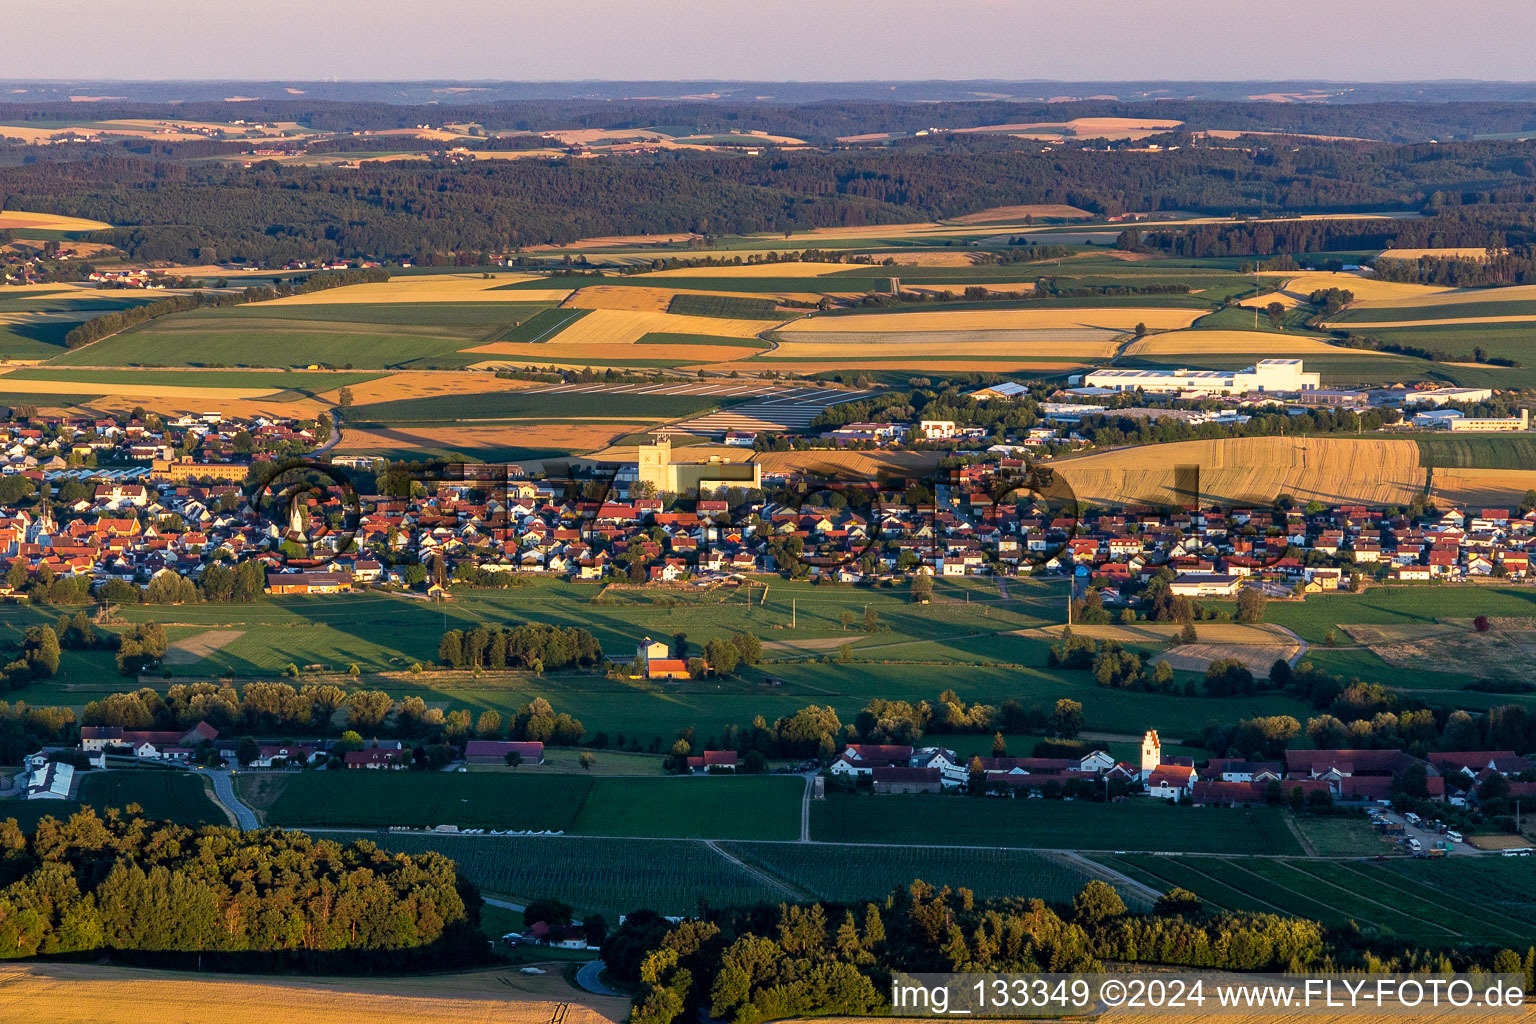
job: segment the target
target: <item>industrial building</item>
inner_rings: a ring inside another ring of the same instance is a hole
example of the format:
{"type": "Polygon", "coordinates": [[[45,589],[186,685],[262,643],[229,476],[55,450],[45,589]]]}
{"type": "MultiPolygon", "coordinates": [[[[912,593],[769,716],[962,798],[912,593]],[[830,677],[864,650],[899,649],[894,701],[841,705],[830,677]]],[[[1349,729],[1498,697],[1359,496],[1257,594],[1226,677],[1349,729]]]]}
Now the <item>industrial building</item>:
{"type": "Polygon", "coordinates": [[[1251,393],[1300,393],[1320,388],[1320,373],[1304,371],[1302,359],[1264,359],[1243,370],[1231,371],[1176,369],[1169,370],[1101,368],[1070,379],[1071,384],[1114,391],[1135,391],[1206,395],[1243,395],[1251,393]]]}

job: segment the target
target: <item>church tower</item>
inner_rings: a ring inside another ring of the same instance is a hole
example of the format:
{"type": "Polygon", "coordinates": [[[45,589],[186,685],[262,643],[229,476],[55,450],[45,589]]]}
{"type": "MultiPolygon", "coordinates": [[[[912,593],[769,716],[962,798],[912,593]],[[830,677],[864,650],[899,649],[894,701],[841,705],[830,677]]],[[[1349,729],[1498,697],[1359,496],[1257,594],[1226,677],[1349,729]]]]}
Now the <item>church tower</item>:
{"type": "Polygon", "coordinates": [[[1159,738],[1156,730],[1149,730],[1145,733],[1142,743],[1140,764],[1141,772],[1144,777],[1156,770],[1161,763],[1161,747],[1159,738]]]}
{"type": "Polygon", "coordinates": [[[670,435],[663,433],[658,436],[653,444],[639,446],[637,452],[637,483],[650,483],[657,494],[673,490],[670,479],[671,453],[670,435]]]}

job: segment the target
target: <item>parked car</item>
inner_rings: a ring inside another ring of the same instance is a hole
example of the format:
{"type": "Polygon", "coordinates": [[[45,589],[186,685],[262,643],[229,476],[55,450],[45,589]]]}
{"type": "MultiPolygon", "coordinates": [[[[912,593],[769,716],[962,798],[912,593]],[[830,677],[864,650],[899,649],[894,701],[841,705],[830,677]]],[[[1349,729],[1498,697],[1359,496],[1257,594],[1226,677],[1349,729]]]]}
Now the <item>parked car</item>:
{"type": "Polygon", "coordinates": [[[1463,843],[1464,839],[1462,834],[1453,830],[1446,830],[1444,834],[1448,840],[1454,843],[1463,843]]]}

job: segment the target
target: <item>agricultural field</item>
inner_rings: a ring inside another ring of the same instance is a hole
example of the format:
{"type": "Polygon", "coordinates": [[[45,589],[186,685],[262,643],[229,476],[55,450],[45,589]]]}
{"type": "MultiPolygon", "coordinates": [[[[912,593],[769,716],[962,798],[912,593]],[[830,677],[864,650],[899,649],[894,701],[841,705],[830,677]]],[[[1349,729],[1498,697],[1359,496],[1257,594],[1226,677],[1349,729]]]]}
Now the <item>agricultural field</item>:
{"type": "Polygon", "coordinates": [[[655,422],[704,412],[723,404],[719,398],[707,395],[660,395],[629,393],[537,392],[507,391],[416,398],[356,405],[348,412],[347,421],[352,424],[447,421],[460,420],[503,420],[522,419],[541,422],[590,418],[606,418],[618,422],[655,422]]]}
{"type": "Polygon", "coordinates": [[[120,769],[87,772],[79,776],[79,802],[93,806],[102,814],[108,808],[124,809],[130,804],[139,804],[147,817],[172,820],[185,825],[228,824],[228,814],[210,798],[204,776],[193,772],[170,769],[120,769]]]}
{"type": "Polygon", "coordinates": [[[1284,819],[1289,812],[1278,808],[1223,809],[1179,807],[1152,800],[1113,804],[1036,799],[976,798],[942,795],[888,796],[854,795],[833,792],[824,801],[812,801],[811,830],[815,841],[948,847],[978,846],[1076,850],[1160,850],[1214,853],[1301,854],[1302,849],[1284,819]]]}
{"type": "Polygon", "coordinates": [[[293,976],[220,975],[210,972],[182,972],[103,964],[14,962],[0,969],[0,1019],[31,1019],[56,1024],[140,1024],[144,1021],[188,1021],[207,1018],[213,1012],[236,1010],[255,1019],[303,1020],[308,1024],[353,1024],[362,1019],[378,1024],[481,1024],[489,1019],[501,1024],[546,1024],[558,1014],[566,1024],[612,1024],[627,1018],[629,999],[592,996],[569,985],[557,971],[534,977],[503,968],[462,973],[334,978],[293,976]]]}
{"type": "MultiPolygon", "coordinates": [[[[1259,714],[1308,715],[1308,705],[1289,697],[1213,698],[1109,690],[1098,686],[1089,673],[1045,670],[1047,641],[1014,633],[1061,620],[1062,586],[1054,583],[1011,581],[1007,600],[992,585],[939,583],[932,605],[911,605],[904,590],[871,590],[795,584],[775,579],[753,589],[750,609],[741,589],[687,596],[541,580],[507,590],[456,590],[453,602],[440,607],[378,594],[270,598],[245,606],[126,607],[120,614],[128,623],[152,620],[165,624],[171,643],[210,647],[198,639],[211,631],[234,632],[198,661],[165,666],[176,679],[214,677],[229,672],[239,679],[276,678],[292,663],[307,679],[421,697],[434,707],[497,710],[506,718],[537,696],[582,720],[587,729],[660,746],[689,724],[705,739],[762,715],[770,721],[812,704],[833,706],[843,722],[851,721],[873,696],[920,701],[952,687],[962,699],[998,706],[1010,699],[1046,707],[1063,695],[1083,702],[1091,728],[1136,735],[1155,727],[1170,741],[1207,722],[1259,714]],[[411,664],[432,665],[444,628],[469,628],[485,622],[557,622],[591,629],[607,651],[624,652],[645,636],[670,636],[683,631],[694,646],[741,629],[763,637],[768,660],[732,680],[661,684],[577,674],[410,672],[411,664]],[[873,635],[841,626],[844,611],[861,622],[866,605],[878,613],[880,628],[873,635]],[[830,656],[844,641],[852,644],[852,662],[838,665],[830,656]],[[808,654],[772,644],[820,644],[808,654]],[[353,662],[364,672],[359,681],[345,675],[353,662]],[[780,686],[761,685],[771,675],[780,686]]],[[[165,679],[126,680],[117,673],[109,652],[64,650],[58,677],[12,693],[10,700],[74,706],[136,685],[167,686],[165,679]]],[[[54,621],[48,609],[0,604],[0,642],[18,643],[27,625],[54,621]]]]}
{"type": "Polygon", "coordinates": [[[518,461],[560,458],[600,449],[621,438],[646,430],[653,422],[593,419],[589,421],[571,420],[515,420],[438,425],[404,423],[345,426],[337,452],[395,458],[449,459],[458,456],[485,462],[518,461]]]}
{"type": "Polygon", "coordinates": [[[1145,356],[1200,355],[1230,356],[1248,360],[1276,357],[1335,355],[1388,358],[1385,354],[1364,350],[1346,350],[1318,338],[1245,330],[1197,330],[1175,331],[1153,335],[1133,342],[1124,350],[1127,357],[1145,356]]]}
{"type": "MultiPolygon", "coordinates": [[[[291,827],[434,827],[445,823],[467,828],[564,831],[575,834],[672,838],[790,839],[798,835],[799,809],[804,780],[774,776],[648,778],[521,773],[508,769],[475,773],[371,772],[301,773],[286,778],[265,812],[266,823],[291,827]]],[[[260,777],[244,776],[241,783],[250,784],[260,777]]]]}
{"type": "MultiPolygon", "coordinates": [[[[927,847],[868,845],[830,847],[822,844],[779,844],[734,842],[722,844],[723,849],[811,897],[836,902],[877,901],[895,888],[904,888],[917,878],[935,886],[971,889],[979,898],[1037,898],[1066,905],[1095,874],[1067,857],[1024,850],[984,849],[938,849],[927,847]]],[[[1150,903],[1139,889],[1121,885],[1121,894],[1129,906],[1149,909],[1150,903]]]]}
{"type": "Polygon", "coordinates": [[[911,332],[1057,331],[1065,329],[1094,329],[1129,333],[1139,323],[1145,323],[1149,329],[1170,330],[1188,327],[1199,314],[1191,309],[1102,306],[1087,308],[1032,307],[1017,309],[981,309],[957,312],[943,311],[917,311],[901,313],[864,313],[834,316],[814,316],[799,319],[779,329],[785,337],[803,332],[815,333],[896,334],[911,332]]]}
{"type": "Polygon", "coordinates": [[[621,915],[643,908],[674,915],[697,914],[701,900],[715,907],[776,903],[790,897],[791,892],[742,867],[703,842],[642,839],[617,840],[579,837],[462,836],[409,833],[360,833],[337,835],[336,839],[365,839],[393,851],[415,854],[433,849],[453,858],[461,873],[487,893],[520,901],[554,897],[574,905],[581,914],[601,913],[612,923],[621,915]]]}
{"type": "Polygon", "coordinates": [[[1180,442],[1162,445],[1155,449],[1135,448],[1060,460],[1052,464],[1081,502],[1105,506],[1141,502],[1157,505],[1181,505],[1195,503],[1196,495],[1179,492],[1185,481],[1179,467],[1198,467],[1199,500],[1221,504],[1270,504],[1281,493],[1289,493],[1302,502],[1317,500],[1328,504],[1351,503],[1405,506],[1425,489],[1427,475],[1419,460],[1419,448],[1410,440],[1269,437],[1180,442]]]}
{"type": "Polygon", "coordinates": [[[328,301],[283,307],[280,301],[170,314],[91,344],[59,355],[52,362],[60,366],[241,366],[304,367],[315,363],[338,368],[383,369],[460,368],[478,359],[463,351],[501,338],[550,305],[528,302],[414,302],[354,304],[334,302],[336,290],[312,294],[325,296],[328,301]]]}
{"type": "Polygon", "coordinates": [[[1321,861],[1133,855],[1100,856],[1096,859],[1160,889],[1178,885],[1196,892],[1212,906],[1220,909],[1286,913],[1314,919],[1334,927],[1359,926],[1364,932],[1437,946],[1477,943],[1525,947],[1534,935],[1529,914],[1536,897],[1536,876],[1527,863],[1501,862],[1499,858],[1459,857],[1436,861],[1321,861]]]}
{"type": "MultiPolygon", "coordinates": [[[[112,225],[99,221],[59,215],[12,210],[0,211],[0,231],[34,230],[80,233],[109,229],[112,225]]],[[[13,128],[0,126],[0,136],[8,137],[13,128]]]]}

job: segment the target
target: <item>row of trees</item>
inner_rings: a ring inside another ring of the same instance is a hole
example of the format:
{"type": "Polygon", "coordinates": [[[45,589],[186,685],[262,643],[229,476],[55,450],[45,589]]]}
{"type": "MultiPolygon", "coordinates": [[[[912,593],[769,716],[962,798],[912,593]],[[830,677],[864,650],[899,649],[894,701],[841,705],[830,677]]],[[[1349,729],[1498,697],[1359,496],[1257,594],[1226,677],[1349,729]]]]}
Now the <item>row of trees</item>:
{"type": "Polygon", "coordinates": [[[537,673],[574,667],[591,667],[601,663],[603,656],[600,644],[589,631],[576,627],[560,627],[542,623],[530,623],[509,627],[493,624],[483,625],[467,631],[457,629],[446,631],[439,642],[438,657],[445,666],[458,669],[529,669],[537,673]]]}
{"type": "Polygon", "coordinates": [[[733,1024],[753,1024],[774,1019],[831,1015],[876,1015],[890,1010],[886,992],[877,983],[895,973],[970,972],[985,973],[1096,972],[1112,961],[1243,971],[1486,969],[1522,973],[1534,957],[1506,949],[1439,955],[1401,947],[1385,957],[1353,946],[1315,921],[1260,913],[1206,913],[1197,895],[1183,889],[1169,890],[1149,913],[1131,913],[1115,890],[1102,881],[1088,882],[1067,907],[1053,907],[1037,899],[978,899],[968,890],[939,889],[918,880],[878,902],[855,905],[824,902],[723,912],[673,926],[651,914],[634,914],[603,944],[604,959],[617,977],[640,987],[631,1019],[635,1024],[663,1024],[704,1015],[733,1024]]]}

